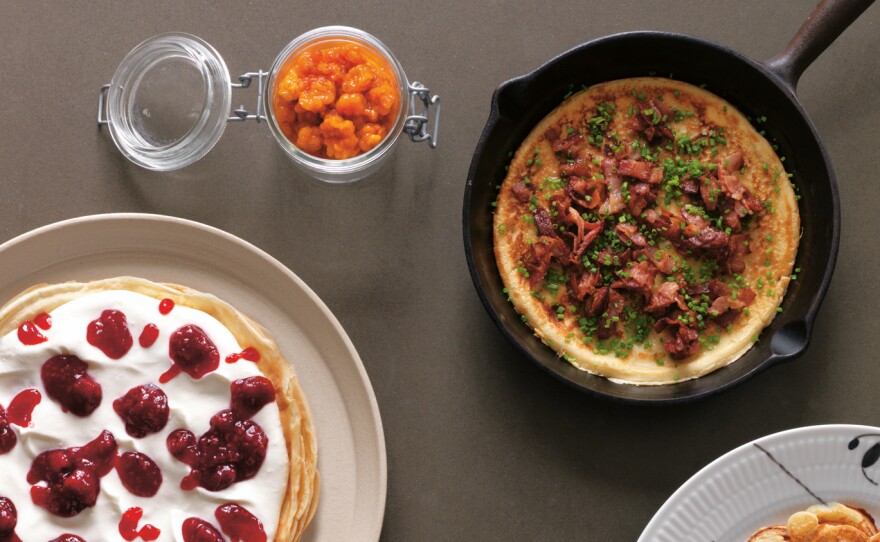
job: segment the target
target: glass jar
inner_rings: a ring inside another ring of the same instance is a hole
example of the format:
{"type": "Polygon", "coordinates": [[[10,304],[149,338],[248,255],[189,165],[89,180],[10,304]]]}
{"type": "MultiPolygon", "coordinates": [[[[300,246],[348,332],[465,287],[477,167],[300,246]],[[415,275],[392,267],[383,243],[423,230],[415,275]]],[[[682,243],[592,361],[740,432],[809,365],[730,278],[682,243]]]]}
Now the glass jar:
{"type": "Polygon", "coordinates": [[[267,124],[278,145],[299,169],[322,181],[337,183],[351,182],[363,178],[377,170],[390,155],[401,134],[406,133],[412,141],[427,141],[431,148],[436,148],[439,124],[440,99],[417,81],[410,83],[398,59],[380,40],[362,30],[341,26],[328,26],[309,31],[290,42],[277,56],[268,72],[261,70],[244,74],[233,84],[223,59],[211,45],[195,36],[182,33],[171,33],[155,36],[138,45],[122,60],[110,83],[100,88],[98,109],[98,125],[107,125],[114,143],[129,160],[145,168],[160,171],[176,170],[196,162],[208,152],[221,137],[227,123],[249,121],[267,124]],[[279,80],[296,57],[307,48],[341,43],[357,45],[376,55],[390,67],[399,96],[395,121],[385,136],[375,147],[355,157],[343,159],[320,158],[298,148],[283,132],[275,115],[273,99],[279,80]],[[231,113],[232,89],[249,89],[255,81],[257,93],[255,114],[241,106],[231,113]]]}

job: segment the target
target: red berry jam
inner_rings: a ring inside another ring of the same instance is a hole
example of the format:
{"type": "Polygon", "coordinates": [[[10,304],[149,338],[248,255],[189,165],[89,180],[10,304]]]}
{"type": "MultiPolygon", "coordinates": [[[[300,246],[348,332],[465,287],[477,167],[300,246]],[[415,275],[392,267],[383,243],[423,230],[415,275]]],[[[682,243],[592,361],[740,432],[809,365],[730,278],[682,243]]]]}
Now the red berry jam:
{"type": "Polygon", "coordinates": [[[171,433],[166,441],[169,452],[177,459],[191,467],[191,471],[181,482],[181,488],[188,491],[199,485],[209,491],[218,491],[226,488],[236,482],[249,479],[256,475],[264,461],[268,444],[268,439],[261,427],[252,421],[236,419],[231,410],[224,410],[212,417],[209,430],[197,440],[193,433],[184,429],[179,429],[171,433]]]}
{"type": "Polygon", "coordinates": [[[173,309],[175,305],[174,300],[167,298],[161,300],[159,306],[159,310],[160,314],[165,315],[169,314],[173,309]]]}
{"type": "Polygon", "coordinates": [[[17,436],[10,426],[6,411],[1,405],[0,408],[0,455],[7,453],[13,449],[17,442],[17,436]]]}
{"type": "Polygon", "coordinates": [[[214,343],[210,340],[202,329],[192,324],[188,324],[172,332],[169,344],[169,355],[173,362],[173,366],[160,377],[160,383],[165,383],[169,381],[182,371],[186,373],[194,379],[198,379],[218,368],[220,358],[219,353],[214,343]]]}
{"type": "Polygon", "coordinates": [[[35,458],[27,475],[27,480],[32,486],[30,491],[32,500],[35,504],[60,517],[73,517],[83,510],[95,505],[100,489],[100,478],[106,475],[114,466],[118,447],[114,437],[109,431],[103,431],[98,437],[84,446],[50,450],[40,454],[35,458]],[[34,485],[40,482],[46,482],[46,486],[34,485]]]}
{"type": "Polygon", "coordinates": [[[33,411],[37,405],[41,402],[41,394],[36,388],[30,388],[24,390],[16,395],[10,403],[7,410],[8,421],[21,427],[29,427],[31,424],[31,419],[33,411]]]}
{"type": "Polygon", "coordinates": [[[13,502],[9,499],[5,497],[0,497],[0,541],[5,542],[20,541],[14,532],[17,524],[17,511],[13,502]]]}
{"type": "Polygon", "coordinates": [[[43,330],[49,330],[52,325],[52,319],[50,315],[46,313],[40,313],[34,318],[34,322],[36,326],[43,330]]]}
{"type": "Polygon", "coordinates": [[[49,541],[50,542],[86,542],[84,539],[76,535],[70,534],[65,533],[49,541]]]}
{"type": "Polygon", "coordinates": [[[248,542],[267,542],[267,536],[260,520],[246,509],[239,505],[232,503],[219,506],[214,512],[223,533],[230,537],[233,541],[248,542]]]}
{"type": "Polygon", "coordinates": [[[133,340],[124,313],[117,310],[104,310],[99,318],[88,325],[87,332],[87,339],[90,344],[98,348],[111,359],[120,359],[132,348],[133,340]]]}
{"type": "Polygon", "coordinates": [[[169,408],[166,394],[154,384],[150,383],[132,388],[124,395],[113,402],[113,408],[120,417],[124,421],[127,433],[134,438],[141,438],[160,431],[166,426],[169,416],[169,408]]]}
{"type": "Polygon", "coordinates": [[[238,419],[247,419],[252,417],[266,405],[275,401],[275,390],[271,381],[265,377],[261,376],[254,376],[236,380],[231,385],[231,409],[238,419]]]}
{"type": "Polygon", "coordinates": [[[17,333],[18,338],[22,344],[30,346],[45,342],[47,339],[40,331],[36,324],[32,321],[26,321],[19,325],[17,333]]]}
{"type": "Polygon", "coordinates": [[[88,374],[88,365],[77,357],[73,355],[57,355],[46,361],[41,368],[41,376],[44,387],[49,397],[58,402],[64,411],[82,417],[88,416],[100,405],[102,398],[102,389],[99,383],[88,374]]]}
{"type": "Polygon", "coordinates": [[[154,324],[148,322],[143,329],[139,337],[139,343],[142,348],[148,348],[153,345],[158,337],[159,333],[158,327],[154,324]]]}
{"type": "Polygon", "coordinates": [[[150,524],[145,524],[142,528],[138,529],[138,524],[143,515],[143,510],[138,507],[131,507],[124,512],[118,526],[119,534],[127,541],[132,541],[139,537],[146,541],[152,541],[157,539],[161,533],[160,529],[150,524]]]}
{"type": "Polygon", "coordinates": [[[253,347],[248,347],[243,350],[239,353],[229,354],[225,359],[226,363],[234,363],[239,360],[242,359],[253,362],[258,362],[260,359],[260,355],[258,350],[253,347]]]}
{"type": "Polygon", "coordinates": [[[139,452],[125,452],[119,456],[116,465],[116,469],[123,486],[134,495],[142,497],[153,497],[158,491],[162,482],[162,473],[157,464],[148,456],[139,452]]]}
{"type": "Polygon", "coordinates": [[[223,537],[219,531],[211,524],[197,517],[191,517],[184,520],[182,527],[183,542],[225,542],[223,537]]]}

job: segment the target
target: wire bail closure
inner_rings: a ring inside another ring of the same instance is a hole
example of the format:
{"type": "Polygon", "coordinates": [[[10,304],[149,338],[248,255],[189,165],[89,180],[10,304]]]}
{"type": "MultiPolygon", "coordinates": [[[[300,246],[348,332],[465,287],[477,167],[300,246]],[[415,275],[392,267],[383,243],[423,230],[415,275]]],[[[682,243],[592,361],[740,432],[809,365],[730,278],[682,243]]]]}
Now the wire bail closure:
{"type": "Polygon", "coordinates": [[[257,77],[257,102],[255,114],[249,114],[243,104],[233,111],[233,115],[227,118],[227,122],[236,122],[250,120],[254,120],[258,123],[268,120],[265,114],[264,92],[266,80],[269,74],[262,70],[256,72],[249,72],[239,76],[239,84],[231,83],[232,88],[246,89],[250,87],[254,77],[257,77]]]}
{"type": "Polygon", "coordinates": [[[416,142],[429,141],[429,147],[433,149],[437,147],[438,142],[440,111],[441,113],[440,95],[431,96],[429,88],[416,81],[408,85],[410,94],[409,107],[410,115],[406,118],[403,130],[409,137],[411,141],[416,142]],[[429,115],[432,106],[434,106],[434,115],[431,121],[432,127],[432,133],[428,133],[429,115]],[[422,105],[420,114],[416,114],[417,108],[417,98],[422,105]]]}

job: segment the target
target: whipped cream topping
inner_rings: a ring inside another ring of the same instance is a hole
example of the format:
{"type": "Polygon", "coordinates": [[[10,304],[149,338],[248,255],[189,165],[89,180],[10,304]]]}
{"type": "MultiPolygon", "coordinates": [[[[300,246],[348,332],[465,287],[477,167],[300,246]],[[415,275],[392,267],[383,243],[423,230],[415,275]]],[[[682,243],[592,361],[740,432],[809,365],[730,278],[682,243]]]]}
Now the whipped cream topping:
{"type": "Polygon", "coordinates": [[[15,330],[0,339],[0,402],[4,407],[21,389],[38,388],[43,398],[34,410],[30,427],[11,426],[18,436],[18,444],[8,453],[0,456],[0,495],[12,500],[18,511],[17,535],[25,542],[44,542],[65,533],[77,534],[88,542],[123,540],[117,528],[124,512],[133,506],[144,509],[140,525],[151,524],[162,530],[158,541],[182,541],[182,522],[193,515],[216,525],[214,513],[219,505],[236,502],[261,519],[268,540],[274,540],[287,483],[289,462],[277,403],[269,403],[251,418],[263,428],[268,438],[267,456],[257,476],[212,493],[200,487],[186,492],[180,488],[181,479],[191,472],[188,466],[172,457],[166,446],[166,436],[175,429],[187,428],[198,437],[208,430],[211,416],[230,407],[230,383],[239,378],[261,375],[256,363],[244,360],[229,364],[223,361],[228,355],[241,352],[246,345],[239,345],[231,332],[213,317],[201,311],[178,305],[166,315],[160,314],[158,299],[127,291],[108,291],[83,296],[53,310],[51,328],[41,332],[48,340],[36,345],[23,345],[15,330]],[[124,488],[115,470],[102,478],[97,504],[68,519],[56,516],[32,503],[26,476],[34,458],[43,451],[85,445],[105,430],[112,432],[119,446],[119,453],[134,451],[146,454],[160,467],[163,479],[159,492],[151,498],[137,497],[124,488]],[[58,354],[73,354],[88,363],[89,373],[103,388],[103,401],[91,415],[82,418],[66,412],[46,393],[39,374],[44,361],[58,354]],[[184,373],[161,385],[158,378],[171,366],[168,349],[171,332],[187,324],[199,326],[215,344],[221,356],[220,367],[197,381],[184,373]],[[130,437],[121,418],[113,411],[113,401],[135,386],[154,383],[166,393],[170,410],[169,421],[162,431],[137,439],[130,437]],[[122,358],[115,361],[87,342],[87,326],[109,308],[124,312],[135,344],[122,358]],[[158,339],[148,348],[140,347],[137,338],[145,326],[152,323],[158,327],[158,339]]]}

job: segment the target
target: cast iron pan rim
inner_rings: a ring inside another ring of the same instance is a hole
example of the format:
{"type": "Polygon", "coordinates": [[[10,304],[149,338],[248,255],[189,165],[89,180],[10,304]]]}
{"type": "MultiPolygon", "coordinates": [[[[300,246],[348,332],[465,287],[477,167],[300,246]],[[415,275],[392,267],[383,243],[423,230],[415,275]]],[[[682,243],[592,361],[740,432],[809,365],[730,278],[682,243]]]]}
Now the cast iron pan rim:
{"type": "Polygon", "coordinates": [[[797,358],[805,351],[810,342],[813,323],[829,286],[834,271],[839,250],[841,222],[838,184],[827,151],[814,125],[796,97],[793,87],[761,63],[755,61],[735,50],[713,41],[685,34],[657,31],[631,31],[604,36],[584,43],[559,54],[530,72],[503,82],[493,93],[489,117],[475,149],[469,171],[463,199],[463,235],[467,262],[472,281],[483,305],[495,324],[520,353],[544,371],[570,387],[592,396],[618,403],[633,404],[673,405],[692,402],[718,394],[747,380],[776,364],[797,358]],[[498,95],[513,84],[528,84],[548,70],[551,66],[583,51],[601,44],[628,39],[671,39],[680,40],[719,50],[749,65],[768,79],[787,97],[809,129],[821,152],[831,193],[832,214],[831,218],[832,234],[830,254],[823,277],[802,319],[806,328],[806,341],[801,349],[791,354],[772,354],[755,366],[752,370],[713,388],[699,390],[684,396],[661,398],[633,398],[601,392],[572,380],[550,366],[537,359],[502,322],[499,315],[491,303],[481,280],[474,260],[469,217],[473,184],[479,160],[489,136],[494,129],[500,116],[498,109],[498,95]]]}

